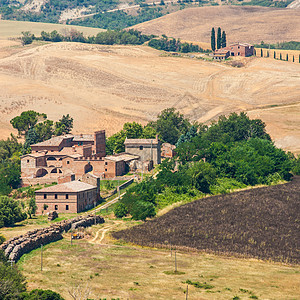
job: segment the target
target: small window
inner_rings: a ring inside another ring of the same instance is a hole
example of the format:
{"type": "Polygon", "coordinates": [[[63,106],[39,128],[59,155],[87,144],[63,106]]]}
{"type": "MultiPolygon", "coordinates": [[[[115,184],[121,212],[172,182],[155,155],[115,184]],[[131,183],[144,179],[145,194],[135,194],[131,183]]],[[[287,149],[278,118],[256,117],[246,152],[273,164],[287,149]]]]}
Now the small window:
{"type": "Polygon", "coordinates": [[[66,205],[66,210],[69,210],[69,205],[66,205]]]}
{"type": "Polygon", "coordinates": [[[238,49],[240,49],[240,46],[238,46],[238,49]]]}
{"type": "Polygon", "coordinates": [[[105,169],[105,172],[107,172],[107,169],[105,169]]]}
{"type": "Polygon", "coordinates": [[[105,165],[107,165],[107,162],[105,162],[105,165]]]}
{"type": "Polygon", "coordinates": [[[47,199],[47,194],[44,194],[44,199],[47,199]]]}
{"type": "Polygon", "coordinates": [[[55,210],[58,210],[58,205],[55,205],[55,210]]]}
{"type": "Polygon", "coordinates": [[[57,199],[57,194],[55,194],[55,199],[57,199]]]}
{"type": "Polygon", "coordinates": [[[66,199],[69,199],[69,195],[67,193],[66,195],[66,199]]]}
{"type": "Polygon", "coordinates": [[[67,161],[67,164],[71,163],[69,162],[71,161],[67,161]]]}
{"type": "Polygon", "coordinates": [[[240,54],[240,52],[238,52],[238,57],[240,54]]]}
{"type": "Polygon", "coordinates": [[[29,159],[28,158],[27,163],[29,163],[29,159]]]}
{"type": "Polygon", "coordinates": [[[143,146],[139,146],[139,150],[143,150],[143,146]]]}

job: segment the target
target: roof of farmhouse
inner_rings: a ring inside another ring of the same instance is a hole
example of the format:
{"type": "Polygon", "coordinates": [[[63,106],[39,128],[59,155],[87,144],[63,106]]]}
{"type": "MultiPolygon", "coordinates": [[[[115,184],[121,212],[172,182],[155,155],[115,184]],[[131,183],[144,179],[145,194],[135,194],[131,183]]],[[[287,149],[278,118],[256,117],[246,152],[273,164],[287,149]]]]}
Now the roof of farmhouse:
{"type": "Polygon", "coordinates": [[[53,193],[58,192],[56,193],[63,192],[69,192],[67,193],[76,192],[80,192],[96,188],[97,187],[80,181],[72,181],[70,182],[55,185],[45,188],[41,189],[36,191],[36,193],[53,193]]]}
{"type": "Polygon", "coordinates": [[[59,136],[53,137],[45,141],[34,144],[31,146],[59,146],[64,139],[71,138],[74,136],[72,135],[65,135],[63,136],[59,136]]]}

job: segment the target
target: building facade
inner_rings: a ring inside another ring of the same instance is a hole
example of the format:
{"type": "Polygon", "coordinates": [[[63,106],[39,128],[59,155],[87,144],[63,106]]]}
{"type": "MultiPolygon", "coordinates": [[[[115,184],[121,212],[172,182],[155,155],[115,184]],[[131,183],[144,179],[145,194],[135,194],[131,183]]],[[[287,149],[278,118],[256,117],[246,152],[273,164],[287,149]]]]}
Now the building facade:
{"type": "Polygon", "coordinates": [[[230,56],[237,56],[248,57],[254,55],[254,46],[246,43],[236,43],[229,45],[229,46],[218,49],[214,52],[214,59],[219,60],[223,60],[230,56]]]}
{"type": "Polygon", "coordinates": [[[37,210],[37,214],[41,214],[46,213],[52,211],[56,211],[59,213],[77,213],[89,209],[93,208],[95,204],[99,198],[98,187],[93,185],[78,181],[72,181],[65,183],[59,184],[45,188],[35,191],[37,210]]]}
{"type": "Polygon", "coordinates": [[[161,144],[157,136],[155,139],[126,139],[124,143],[125,145],[125,152],[135,155],[139,156],[139,160],[143,162],[150,161],[148,162],[152,161],[154,165],[162,163],[161,162],[161,144]]]}

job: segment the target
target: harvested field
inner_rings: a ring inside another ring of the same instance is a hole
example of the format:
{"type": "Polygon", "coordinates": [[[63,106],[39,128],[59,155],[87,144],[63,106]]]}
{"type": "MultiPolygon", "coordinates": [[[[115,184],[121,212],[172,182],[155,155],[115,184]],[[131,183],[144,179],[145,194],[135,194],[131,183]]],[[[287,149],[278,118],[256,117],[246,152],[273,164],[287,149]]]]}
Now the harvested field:
{"type": "Polygon", "coordinates": [[[245,256],[291,263],[300,263],[299,244],[299,219],[300,179],[298,175],[292,182],[281,185],[251,189],[230,194],[204,198],[180,207],[176,208],[162,216],[138,226],[125,230],[113,233],[113,237],[144,246],[169,247],[169,242],[180,249],[185,249],[189,248],[211,252],[245,256]]]}
{"type": "Polygon", "coordinates": [[[212,27],[220,27],[226,31],[228,42],[238,42],[259,43],[263,41],[267,43],[274,43],[282,41],[290,41],[292,40],[299,41],[300,37],[299,33],[300,23],[300,9],[281,9],[261,7],[257,7],[233,6],[225,5],[223,6],[199,7],[186,9],[143,23],[135,25],[134,28],[139,30],[147,34],[166,35],[171,37],[180,38],[186,40],[210,43],[210,32],[212,27]]]}
{"type": "Polygon", "coordinates": [[[55,30],[61,33],[66,32],[64,31],[69,30],[72,28],[84,33],[86,35],[95,35],[101,31],[105,30],[98,28],[93,28],[80,26],[66,25],[49,23],[33,22],[18,21],[4,20],[0,20],[0,39],[9,38],[13,38],[20,37],[22,31],[29,31],[35,35],[40,36],[41,31],[49,32],[55,30]]]}
{"type": "Polygon", "coordinates": [[[222,63],[206,62],[196,58],[166,57],[161,56],[161,52],[145,46],[112,46],[90,45],[77,43],[35,44],[23,47],[15,41],[2,40],[0,44],[0,138],[7,138],[13,130],[9,120],[24,111],[31,109],[48,114],[48,118],[56,121],[64,114],[70,114],[74,119],[74,133],[87,133],[104,128],[108,135],[120,130],[125,122],[134,121],[144,123],[154,120],[161,110],[173,106],[193,121],[209,122],[222,114],[228,114],[234,111],[255,111],[254,115],[261,116],[262,120],[267,122],[267,129],[276,143],[285,149],[296,153],[300,153],[300,121],[297,117],[299,110],[300,80],[300,64],[293,63],[264,58],[253,58],[245,59],[245,67],[235,68],[222,63]],[[269,109],[270,106],[277,106],[274,110],[269,109]]]}

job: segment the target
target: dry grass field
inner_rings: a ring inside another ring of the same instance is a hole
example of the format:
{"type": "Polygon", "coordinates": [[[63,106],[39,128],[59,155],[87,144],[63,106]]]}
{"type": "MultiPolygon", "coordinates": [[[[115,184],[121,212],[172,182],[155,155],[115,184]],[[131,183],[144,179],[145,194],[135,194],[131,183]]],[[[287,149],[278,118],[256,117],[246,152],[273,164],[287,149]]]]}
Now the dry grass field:
{"type": "Polygon", "coordinates": [[[0,39],[15,38],[21,36],[21,31],[29,31],[39,37],[42,30],[48,32],[55,30],[59,32],[63,32],[72,28],[84,33],[86,35],[95,35],[101,31],[105,31],[103,29],[86,27],[57,24],[33,22],[13,21],[7,20],[0,20],[0,39]]]}
{"type": "Polygon", "coordinates": [[[259,43],[262,41],[272,43],[295,40],[299,42],[300,36],[299,30],[300,26],[300,9],[279,9],[260,7],[230,6],[223,6],[199,7],[186,9],[164,16],[160,18],[133,26],[144,33],[160,35],[165,34],[172,37],[193,41],[205,42],[210,43],[210,32],[212,27],[220,27],[226,31],[228,42],[238,42],[259,43]]]}
{"type": "Polygon", "coordinates": [[[243,60],[246,66],[238,69],[222,63],[208,62],[196,59],[177,57],[163,57],[160,52],[145,46],[105,46],[74,43],[36,44],[23,47],[18,42],[3,40],[0,44],[0,138],[6,138],[13,131],[9,121],[24,110],[32,109],[47,113],[49,118],[55,120],[68,113],[74,118],[74,132],[91,132],[98,129],[105,129],[109,135],[119,130],[126,121],[138,121],[144,123],[155,119],[156,115],[164,108],[175,107],[192,120],[208,122],[222,114],[228,114],[233,111],[249,111],[250,117],[261,117],[267,124],[267,129],[276,143],[285,149],[300,153],[300,120],[299,116],[300,106],[299,100],[300,90],[300,64],[264,58],[251,58],[243,60]]]}
{"type": "Polygon", "coordinates": [[[254,295],[259,299],[282,299],[291,300],[300,298],[299,279],[300,270],[298,266],[290,266],[277,263],[264,262],[253,259],[247,259],[229,258],[207,254],[176,252],[178,270],[183,273],[174,275],[174,253],[170,255],[171,251],[136,247],[117,243],[110,239],[108,235],[100,234],[110,229],[122,228],[133,225],[127,221],[121,223],[111,220],[107,220],[106,224],[94,226],[87,231],[95,237],[77,241],[70,245],[70,236],[66,235],[63,240],[45,246],[43,253],[43,272],[40,271],[40,250],[35,250],[21,258],[18,264],[26,278],[30,289],[37,288],[51,289],[58,292],[67,299],[72,299],[68,292],[80,286],[82,291],[90,289],[89,298],[96,299],[104,298],[109,299],[115,298],[124,299],[185,299],[186,280],[205,282],[213,287],[209,289],[198,288],[189,285],[189,299],[199,300],[204,299],[233,299],[234,296],[238,296],[242,299],[249,299],[250,295],[254,295]]]}

